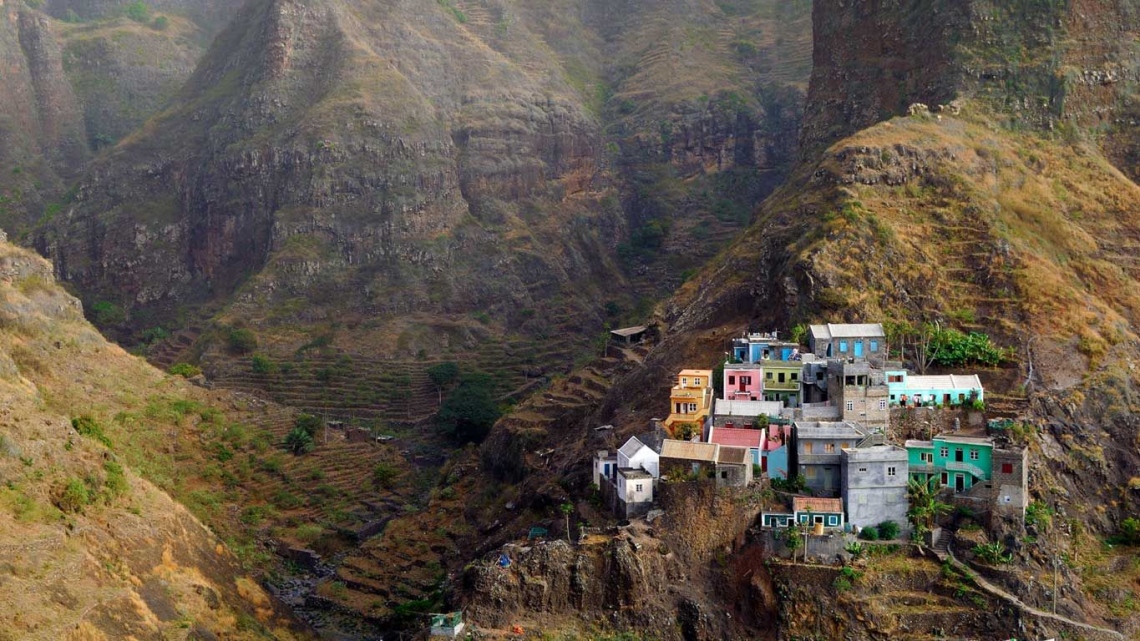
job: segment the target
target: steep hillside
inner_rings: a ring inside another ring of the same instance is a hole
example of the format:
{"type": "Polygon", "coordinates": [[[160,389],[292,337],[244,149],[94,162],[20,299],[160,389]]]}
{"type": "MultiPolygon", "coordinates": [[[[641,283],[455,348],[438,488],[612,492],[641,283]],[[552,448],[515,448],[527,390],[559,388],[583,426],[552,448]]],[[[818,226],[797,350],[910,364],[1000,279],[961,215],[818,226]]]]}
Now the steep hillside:
{"type": "Polygon", "coordinates": [[[78,303],[53,283],[50,267],[41,259],[0,241],[0,443],[0,575],[5,595],[0,611],[5,638],[32,639],[203,638],[309,638],[263,590],[216,535],[148,479],[164,479],[176,486],[169,463],[160,460],[165,447],[151,448],[178,424],[167,417],[153,415],[144,420],[153,437],[102,429],[91,419],[70,423],[70,417],[96,410],[128,412],[150,393],[179,393],[179,388],[148,366],[105,342],[83,319],[78,303]],[[144,479],[135,472],[146,458],[152,460],[144,479]]]}

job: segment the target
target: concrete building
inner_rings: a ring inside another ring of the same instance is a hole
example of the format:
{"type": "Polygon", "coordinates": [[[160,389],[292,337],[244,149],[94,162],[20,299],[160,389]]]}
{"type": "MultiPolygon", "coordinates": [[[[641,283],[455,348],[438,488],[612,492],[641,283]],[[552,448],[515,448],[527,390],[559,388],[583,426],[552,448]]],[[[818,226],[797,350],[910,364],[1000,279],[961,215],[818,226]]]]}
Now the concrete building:
{"type": "Polygon", "coordinates": [[[991,482],[994,490],[994,511],[997,516],[1008,517],[1020,522],[1024,522],[1025,512],[1029,501],[1028,486],[1028,452],[1027,448],[1011,449],[994,448],[993,453],[991,482]]]}
{"type": "Polygon", "coordinates": [[[724,446],[719,446],[715,466],[716,481],[718,486],[735,487],[745,487],[753,481],[753,463],[748,448],[724,446]]]}
{"type": "Polygon", "coordinates": [[[619,506],[619,514],[623,514],[628,518],[645,515],[651,508],[654,498],[654,484],[655,480],[652,475],[641,469],[631,469],[619,468],[617,472],[617,482],[616,486],[619,506]]]}
{"type": "Polygon", "coordinates": [[[841,463],[843,486],[841,494],[848,522],[860,528],[874,526],[888,520],[896,522],[904,531],[908,526],[907,516],[908,504],[907,484],[908,480],[908,453],[906,449],[888,445],[863,448],[847,448],[842,450],[841,463]]]}
{"type": "Polygon", "coordinates": [[[661,465],[662,473],[670,476],[694,474],[713,476],[719,486],[741,487],[751,483],[753,478],[751,458],[747,448],[730,447],[717,444],[667,439],[663,441],[661,453],[661,465]]]}
{"type": "Polygon", "coordinates": [[[617,468],[617,455],[606,450],[598,450],[595,454],[593,462],[593,472],[592,479],[594,485],[601,486],[607,482],[614,482],[617,468]]]}
{"type": "Polygon", "coordinates": [[[838,407],[842,420],[859,422],[870,428],[887,428],[890,419],[889,392],[884,372],[865,361],[848,361],[831,359],[828,363],[827,371],[829,403],[838,407]]]}
{"type": "Polygon", "coordinates": [[[465,629],[465,624],[463,620],[461,611],[448,614],[436,614],[432,616],[430,635],[433,638],[441,638],[454,639],[459,637],[465,629]]]}
{"type": "Polygon", "coordinates": [[[837,324],[811,325],[809,329],[809,347],[812,353],[821,358],[833,358],[863,360],[881,362],[887,358],[887,350],[885,333],[881,324],[837,324]]]}
{"type": "Polygon", "coordinates": [[[935,477],[943,487],[950,487],[957,493],[965,493],[976,485],[989,482],[992,477],[994,439],[986,438],[944,435],[937,435],[930,441],[908,440],[905,444],[908,454],[910,475],[922,482],[935,477]]]}
{"type": "Polygon", "coordinates": [[[926,376],[914,375],[904,370],[887,370],[885,374],[888,388],[890,405],[915,407],[927,405],[949,406],[966,404],[975,401],[984,401],[984,390],[978,375],[940,375],[926,376]]]}
{"type": "Polygon", "coordinates": [[[839,496],[842,485],[841,468],[842,449],[865,447],[878,444],[878,435],[855,423],[849,422],[815,422],[799,421],[794,424],[794,464],[799,474],[805,478],[806,485],[816,496],[839,496]]]}

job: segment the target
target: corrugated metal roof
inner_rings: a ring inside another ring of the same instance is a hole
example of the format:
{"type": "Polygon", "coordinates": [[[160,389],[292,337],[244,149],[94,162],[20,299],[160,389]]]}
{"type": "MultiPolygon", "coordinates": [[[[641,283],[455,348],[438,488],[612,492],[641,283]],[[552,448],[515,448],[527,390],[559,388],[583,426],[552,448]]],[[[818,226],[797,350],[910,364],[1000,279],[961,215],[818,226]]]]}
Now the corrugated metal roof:
{"type": "Polygon", "coordinates": [[[709,441],[723,446],[753,448],[759,449],[761,445],[764,434],[763,430],[719,427],[713,427],[709,441]]]}
{"type": "Polygon", "coordinates": [[[718,445],[713,443],[705,443],[665,439],[662,445],[661,458],[666,458],[710,462],[715,462],[718,445]]]}
{"type": "Polygon", "coordinates": [[[629,337],[629,336],[644,332],[647,330],[647,326],[636,326],[632,327],[624,328],[613,330],[610,333],[624,337],[629,337]]]}
{"type": "Polygon", "coordinates": [[[717,399],[714,402],[714,415],[721,416],[755,417],[764,414],[774,417],[779,416],[783,406],[782,402],[776,401],[748,401],[717,399]]]}
{"type": "Polygon", "coordinates": [[[731,447],[723,446],[719,448],[717,455],[717,463],[737,465],[743,465],[751,462],[748,449],[740,447],[731,447]]]}
{"type": "Polygon", "coordinates": [[[915,440],[911,440],[905,440],[905,447],[909,448],[922,449],[933,449],[933,441],[915,440]]]}
{"type": "Polygon", "coordinates": [[[881,324],[876,323],[872,324],[838,324],[810,325],[811,335],[818,340],[828,340],[834,338],[884,337],[885,333],[881,324]]]}
{"type": "Polygon", "coordinates": [[[842,499],[836,498],[801,497],[793,497],[793,512],[800,512],[829,513],[843,513],[842,499]]]}

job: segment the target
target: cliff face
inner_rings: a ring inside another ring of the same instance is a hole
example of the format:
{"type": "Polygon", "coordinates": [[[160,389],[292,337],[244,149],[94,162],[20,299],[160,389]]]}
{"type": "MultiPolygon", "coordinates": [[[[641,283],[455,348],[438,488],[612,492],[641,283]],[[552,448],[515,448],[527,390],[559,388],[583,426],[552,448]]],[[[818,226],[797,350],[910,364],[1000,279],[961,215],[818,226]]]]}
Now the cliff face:
{"type": "Polygon", "coordinates": [[[1106,130],[1127,138],[1135,127],[1134,108],[1140,60],[1133,45],[1140,27],[1137,6],[1128,0],[1083,0],[1079,2],[992,2],[985,0],[962,2],[891,1],[845,2],[822,0],[815,2],[814,25],[816,33],[813,72],[803,139],[805,151],[812,154],[845,136],[890,117],[905,114],[910,104],[946,105],[956,98],[975,98],[1020,124],[1050,130],[1060,127],[1106,130]]]}

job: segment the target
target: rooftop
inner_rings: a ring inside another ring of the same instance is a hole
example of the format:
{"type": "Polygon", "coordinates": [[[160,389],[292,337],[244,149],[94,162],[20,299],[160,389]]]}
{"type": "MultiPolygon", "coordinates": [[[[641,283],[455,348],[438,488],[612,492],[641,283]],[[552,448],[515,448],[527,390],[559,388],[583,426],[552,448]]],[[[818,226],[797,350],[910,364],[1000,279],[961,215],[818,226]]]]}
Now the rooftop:
{"type": "Polygon", "coordinates": [[[885,333],[881,324],[838,324],[810,325],[810,334],[818,340],[828,340],[835,338],[885,337],[885,333]]]}
{"type": "Polygon", "coordinates": [[[711,377],[712,373],[712,370],[688,369],[684,369],[679,372],[678,376],[698,376],[711,377]]]}
{"type": "Polygon", "coordinates": [[[724,446],[753,448],[760,449],[765,431],[757,429],[744,429],[736,428],[714,427],[712,429],[709,441],[724,446]]]}
{"type": "Polygon", "coordinates": [[[624,445],[618,451],[627,458],[632,457],[641,449],[647,446],[636,437],[630,437],[624,445]]]}
{"type": "Polygon", "coordinates": [[[713,443],[705,443],[665,439],[662,444],[661,458],[666,458],[710,462],[715,462],[718,445],[713,443]]]}
{"type": "Polygon", "coordinates": [[[783,405],[780,401],[748,401],[717,399],[714,402],[714,415],[752,418],[764,414],[775,417],[780,415],[783,405]]]}
{"type": "Polygon", "coordinates": [[[976,437],[949,435],[936,435],[933,440],[951,443],[992,446],[994,443],[992,438],[984,437],[976,437]]]}
{"type": "Polygon", "coordinates": [[[905,441],[905,447],[913,449],[933,449],[933,441],[917,440],[912,439],[905,441]]]}
{"type": "Polygon", "coordinates": [[[829,498],[807,497],[797,496],[793,498],[793,512],[805,512],[836,513],[843,512],[842,498],[829,498]]]}
{"type": "Polygon", "coordinates": [[[620,328],[622,329],[611,330],[611,333],[623,337],[629,337],[647,331],[647,326],[632,326],[634,327],[620,328]]]}
{"type": "Polygon", "coordinates": [[[721,464],[740,465],[750,464],[751,460],[748,449],[741,447],[720,447],[717,454],[716,462],[721,464]]]}
{"type": "Polygon", "coordinates": [[[653,479],[652,475],[642,469],[622,468],[618,468],[618,474],[619,474],[628,480],[642,480],[653,479]]]}
{"type": "Polygon", "coordinates": [[[832,422],[796,421],[795,426],[798,438],[805,439],[852,438],[861,438],[870,434],[867,429],[855,423],[849,422],[832,422]]]}
{"type": "Polygon", "coordinates": [[[952,389],[982,389],[982,384],[978,375],[927,375],[923,376],[907,375],[904,379],[904,389],[911,390],[952,389]]]}
{"type": "Polygon", "coordinates": [[[763,365],[762,363],[757,362],[755,363],[725,363],[724,368],[726,372],[732,370],[757,370],[762,369],[763,365]]]}
{"type": "Polygon", "coordinates": [[[863,448],[843,448],[842,451],[844,456],[850,459],[865,459],[872,460],[879,459],[886,456],[893,456],[904,460],[907,456],[907,451],[903,448],[892,445],[877,445],[863,448]]]}

